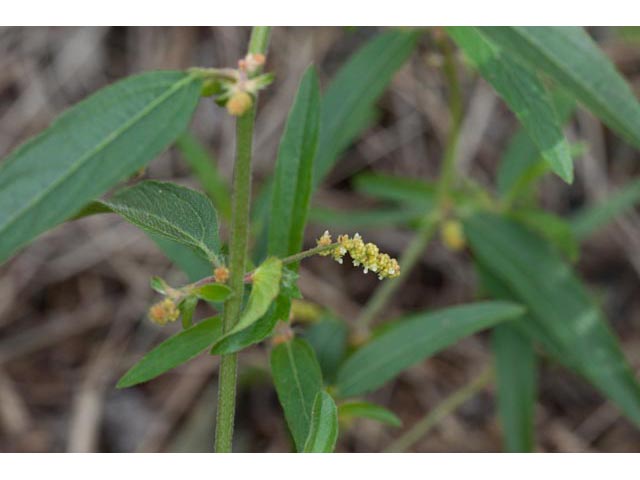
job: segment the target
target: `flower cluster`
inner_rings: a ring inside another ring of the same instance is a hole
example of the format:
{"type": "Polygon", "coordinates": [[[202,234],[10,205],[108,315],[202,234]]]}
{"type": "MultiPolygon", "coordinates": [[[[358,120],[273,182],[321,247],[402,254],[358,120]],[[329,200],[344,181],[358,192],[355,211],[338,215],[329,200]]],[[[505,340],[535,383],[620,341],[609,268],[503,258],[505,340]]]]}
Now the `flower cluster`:
{"type": "MultiPolygon", "coordinates": [[[[343,263],[343,258],[348,252],[351,257],[354,266],[363,266],[364,274],[370,270],[378,275],[379,279],[390,278],[397,278],[400,274],[400,267],[397,260],[385,253],[381,253],[376,245],[372,243],[365,243],[357,232],[351,239],[348,235],[340,235],[337,240],[337,244],[334,248],[319,252],[323,256],[332,256],[334,260],[341,264],[343,263]]],[[[331,236],[327,230],[317,241],[317,246],[330,246],[333,242],[331,236]]]]}
{"type": "Polygon", "coordinates": [[[179,318],[180,312],[174,300],[170,298],[166,298],[151,306],[148,313],[149,319],[153,322],[159,325],[165,325],[169,322],[174,322],[179,318]]]}
{"type": "Polygon", "coordinates": [[[214,96],[217,104],[226,108],[229,114],[240,117],[250,110],[254,103],[257,93],[268,86],[273,80],[273,73],[262,74],[261,70],[267,60],[263,54],[248,54],[245,58],[238,60],[238,69],[226,68],[206,68],[194,67],[189,71],[203,79],[202,96],[214,96]]]}
{"type": "Polygon", "coordinates": [[[229,278],[230,274],[229,269],[223,266],[221,266],[214,269],[214,278],[216,283],[222,283],[222,284],[226,283],[229,278]]]}

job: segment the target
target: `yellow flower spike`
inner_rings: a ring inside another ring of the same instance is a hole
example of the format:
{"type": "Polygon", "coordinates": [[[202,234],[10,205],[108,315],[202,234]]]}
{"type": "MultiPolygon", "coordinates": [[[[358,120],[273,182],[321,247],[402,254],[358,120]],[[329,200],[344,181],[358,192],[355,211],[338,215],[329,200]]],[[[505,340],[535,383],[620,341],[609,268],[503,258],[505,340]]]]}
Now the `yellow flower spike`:
{"type": "Polygon", "coordinates": [[[179,317],[180,313],[175,302],[169,298],[165,298],[165,299],[151,306],[148,313],[149,318],[152,322],[162,326],[170,322],[176,321],[179,317]]]}
{"type": "MultiPolygon", "coordinates": [[[[334,248],[319,254],[325,256],[331,254],[333,259],[342,264],[344,255],[349,253],[354,266],[362,266],[365,274],[370,270],[377,274],[380,279],[387,278],[397,278],[400,274],[400,268],[397,260],[392,258],[387,253],[380,253],[378,246],[372,243],[365,243],[360,235],[357,233],[351,238],[347,235],[339,235],[337,241],[338,245],[334,248]]],[[[318,246],[331,245],[331,237],[327,230],[317,241],[318,246]]]]}
{"type": "Polygon", "coordinates": [[[463,250],[466,246],[466,239],[465,239],[463,227],[460,221],[453,219],[444,221],[440,230],[441,241],[450,250],[456,252],[463,250]]]}

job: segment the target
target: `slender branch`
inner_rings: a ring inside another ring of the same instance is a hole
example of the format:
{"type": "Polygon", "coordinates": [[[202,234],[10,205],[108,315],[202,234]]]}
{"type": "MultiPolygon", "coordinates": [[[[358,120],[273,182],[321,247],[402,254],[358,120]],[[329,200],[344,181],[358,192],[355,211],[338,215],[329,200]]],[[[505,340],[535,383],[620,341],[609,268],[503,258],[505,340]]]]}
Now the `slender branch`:
{"type": "Polygon", "coordinates": [[[405,452],[412,446],[422,438],[435,426],[446,417],[451,414],[467,401],[486,387],[492,380],[494,376],[493,367],[489,366],[484,370],[474,379],[466,385],[455,391],[446,398],[426,415],[401,436],[394,441],[385,449],[384,453],[395,452],[405,452]]]}
{"type": "Polygon", "coordinates": [[[437,43],[443,54],[444,58],[443,70],[449,87],[449,96],[448,103],[450,115],[450,126],[443,156],[443,163],[437,189],[438,200],[441,208],[448,208],[449,198],[456,172],[457,145],[458,146],[463,114],[462,92],[458,77],[455,58],[451,45],[447,37],[439,37],[437,43]]]}
{"type": "Polygon", "coordinates": [[[444,53],[444,72],[449,85],[449,108],[451,116],[451,124],[443,155],[442,169],[437,187],[438,204],[435,211],[431,211],[424,217],[416,235],[402,255],[399,261],[402,271],[401,277],[390,282],[386,282],[377,289],[355,322],[356,331],[359,335],[365,335],[371,324],[397,290],[402,286],[435,233],[441,218],[445,215],[450,203],[449,197],[456,171],[456,165],[457,149],[462,118],[462,92],[459,83],[455,61],[451,45],[446,38],[440,38],[437,43],[444,53]]]}
{"type": "MultiPolygon", "coordinates": [[[[333,248],[339,244],[335,242],[331,244],[320,246],[304,251],[298,253],[281,259],[283,265],[291,264],[333,248]]],[[[212,275],[203,278],[187,286],[186,288],[196,288],[217,282],[216,277],[212,275]]],[[[244,274],[243,279],[244,283],[251,283],[253,274],[255,269],[244,274]]]]}
{"type": "MultiPolygon", "coordinates": [[[[229,285],[234,294],[225,302],[223,317],[223,332],[229,331],[238,320],[242,303],[244,284],[244,273],[246,261],[250,218],[249,217],[251,192],[251,164],[254,123],[256,110],[255,102],[251,109],[236,120],[236,156],[234,168],[229,267],[230,271],[229,285]]],[[[231,452],[235,412],[237,364],[237,353],[221,356],[218,384],[218,399],[215,444],[215,452],[231,452]]],[[[265,53],[267,49],[270,27],[253,27],[248,53],[265,53]]]]}

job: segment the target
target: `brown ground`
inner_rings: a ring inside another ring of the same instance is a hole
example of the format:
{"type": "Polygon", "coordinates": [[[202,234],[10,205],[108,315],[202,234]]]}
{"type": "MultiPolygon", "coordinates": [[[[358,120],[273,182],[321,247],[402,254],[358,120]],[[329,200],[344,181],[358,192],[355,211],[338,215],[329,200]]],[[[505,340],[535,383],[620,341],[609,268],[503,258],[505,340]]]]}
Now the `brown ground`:
{"type": "MultiPolygon", "coordinates": [[[[216,361],[205,356],[142,387],[121,391],[114,390],[115,381],[141,354],[174,330],[153,328],[143,317],[154,297],[147,280],[156,274],[179,283],[180,275],[142,233],[113,216],[98,216],[60,226],[39,239],[0,269],[0,451],[206,451],[212,447],[212,412],[215,403],[216,361]]],[[[66,107],[117,78],[150,69],[233,65],[246,48],[247,28],[5,28],[0,31],[0,156],[42,128],[66,107]]],[[[435,177],[447,124],[445,92],[436,54],[426,37],[410,63],[399,73],[380,103],[382,120],[345,154],[315,199],[320,204],[347,208],[368,203],[350,190],[346,178],[363,168],[429,179],[435,177]]],[[[640,432],[581,380],[553,365],[543,365],[537,414],[539,451],[640,451],[640,432]]],[[[375,33],[376,29],[275,28],[269,64],[279,79],[261,99],[257,137],[256,179],[258,183],[272,168],[280,132],[302,70],[312,61],[319,65],[323,86],[353,49],[375,33]]],[[[632,213],[586,243],[577,267],[600,298],[634,368],[640,370],[640,220],[632,213]]],[[[485,335],[470,338],[412,369],[371,397],[388,406],[410,426],[452,392],[470,380],[491,360],[485,335]]],[[[552,179],[544,182],[542,196],[546,208],[564,214],[637,176],[640,155],[621,143],[588,114],[581,113],[568,129],[569,136],[589,141],[591,148],[578,164],[577,180],[571,189],[552,179]]],[[[268,378],[266,349],[258,347],[242,354],[236,442],[237,451],[289,451],[289,440],[277,400],[268,378]]],[[[461,166],[479,181],[489,185],[501,150],[517,124],[485,83],[469,77],[465,78],[466,114],[462,137],[461,166]]],[[[434,243],[388,311],[392,314],[468,301],[474,293],[473,273],[466,255],[453,255],[434,243]]],[[[413,447],[415,451],[500,451],[500,431],[496,422],[493,388],[489,387],[449,416],[413,447]]],[[[301,270],[303,294],[352,319],[377,283],[354,269],[314,258],[301,270]]],[[[229,178],[232,166],[233,122],[222,111],[203,101],[192,127],[219,160],[221,171],[229,178]]],[[[360,421],[341,437],[339,451],[380,451],[401,432],[367,421],[360,421]]],[[[636,89],[640,90],[640,48],[617,38],[609,28],[592,31],[636,89]]],[[[171,150],[148,167],[147,178],[176,179],[196,185],[182,160],[171,150]]],[[[409,231],[382,229],[364,233],[397,256],[412,236],[409,231]]],[[[308,243],[327,226],[313,224],[308,230],[308,243]]]]}

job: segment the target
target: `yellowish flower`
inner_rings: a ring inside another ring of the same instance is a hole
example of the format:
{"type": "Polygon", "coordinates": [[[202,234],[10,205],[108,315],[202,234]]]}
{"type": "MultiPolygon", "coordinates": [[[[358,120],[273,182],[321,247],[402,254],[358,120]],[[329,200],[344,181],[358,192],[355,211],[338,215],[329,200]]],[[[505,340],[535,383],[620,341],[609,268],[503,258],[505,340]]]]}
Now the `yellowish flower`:
{"type": "Polygon", "coordinates": [[[214,277],[216,282],[219,283],[226,283],[228,279],[230,274],[228,268],[221,266],[223,267],[219,267],[215,268],[214,273],[214,277]]]}
{"type": "Polygon", "coordinates": [[[175,302],[169,298],[165,298],[165,299],[151,306],[148,313],[149,319],[153,322],[159,325],[165,325],[169,322],[175,321],[180,317],[180,313],[175,302]]]}
{"type": "Polygon", "coordinates": [[[236,116],[242,116],[251,108],[253,104],[253,100],[250,94],[244,91],[238,91],[232,95],[229,99],[226,104],[226,108],[229,114],[236,116]]]}
{"type": "MultiPolygon", "coordinates": [[[[390,278],[397,278],[400,274],[400,267],[396,259],[392,258],[387,253],[381,253],[377,245],[370,243],[365,243],[360,235],[357,232],[352,238],[347,235],[340,235],[337,241],[338,245],[334,248],[320,253],[320,255],[326,256],[331,255],[334,260],[341,264],[343,263],[343,257],[348,253],[351,257],[354,266],[362,266],[364,273],[371,271],[377,274],[379,279],[390,278]]],[[[326,231],[317,241],[318,246],[325,246],[332,244],[331,235],[326,231]]]]}

